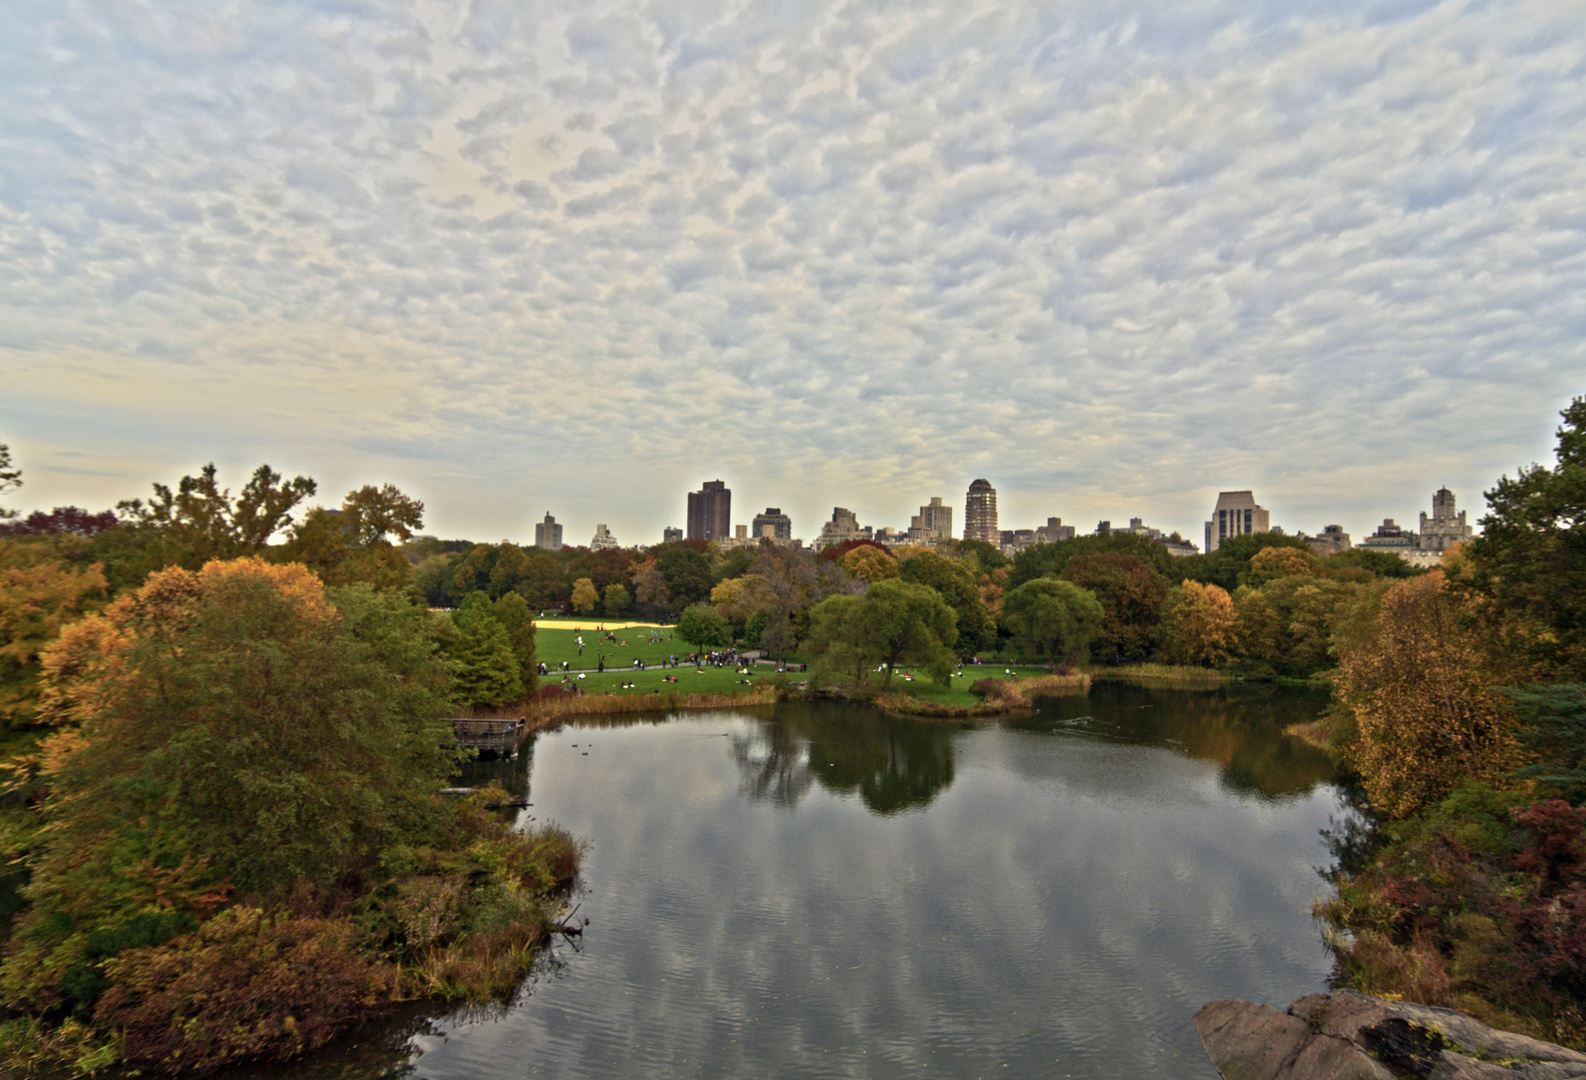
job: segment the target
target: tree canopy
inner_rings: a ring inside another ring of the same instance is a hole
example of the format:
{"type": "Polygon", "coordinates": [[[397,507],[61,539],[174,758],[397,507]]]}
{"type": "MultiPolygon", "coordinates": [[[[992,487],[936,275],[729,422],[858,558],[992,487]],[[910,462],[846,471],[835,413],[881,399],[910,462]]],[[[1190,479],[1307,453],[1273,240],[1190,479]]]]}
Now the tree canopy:
{"type": "Polygon", "coordinates": [[[1020,656],[1044,659],[1051,663],[1083,664],[1088,660],[1091,643],[1101,634],[1105,620],[1105,609],[1093,594],[1070,581],[1052,578],[1037,578],[1012,589],[1002,599],[1002,622],[1012,639],[1014,649],[1020,656]]]}
{"type": "Polygon", "coordinates": [[[875,582],[862,596],[840,595],[825,599],[812,610],[809,649],[817,658],[817,675],[824,678],[851,673],[857,686],[867,685],[871,671],[880,666],[885,672],[884,684],[889,685],[896,668],[907,664],[927,671],[936,682],[946,685],[957,659],[952,647],[957,640],[956,615],[934,588],[894,578],[875,582]]]}

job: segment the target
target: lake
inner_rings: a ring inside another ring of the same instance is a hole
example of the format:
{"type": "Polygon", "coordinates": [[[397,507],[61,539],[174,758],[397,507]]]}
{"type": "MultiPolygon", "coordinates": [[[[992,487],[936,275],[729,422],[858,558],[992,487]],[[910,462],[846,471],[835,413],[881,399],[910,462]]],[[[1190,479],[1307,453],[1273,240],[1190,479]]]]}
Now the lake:
{"type": "Polygon", "coordinates": [[[1286,724],[1315,718],[1324,701],[1314,695],[1258,688],[1176,692],[1102,683],[1085,696],[1044,699],[1034,716],[974,725],[894,719],[855,705],[817,703],[580,724],[538,736],[519,760],[472,765],[466,783],[498,782],[531,798],[523,817],[555,820],[589,843],[577,899],[591,924],[577,944],[559,943],[512,1004],[410,1022],[286,1072],[296,1076],[400,1075],[445,1080],[521,1077],[1026,1077],[1215,1079],[1189,1020],[1203,1002],[1224,996],[1279,1003],[1324,988],[1333,965],[1309,912],[1330,856],[1321,830],[1351,814],[1327,756],[1281,733],[1286,724]]]}

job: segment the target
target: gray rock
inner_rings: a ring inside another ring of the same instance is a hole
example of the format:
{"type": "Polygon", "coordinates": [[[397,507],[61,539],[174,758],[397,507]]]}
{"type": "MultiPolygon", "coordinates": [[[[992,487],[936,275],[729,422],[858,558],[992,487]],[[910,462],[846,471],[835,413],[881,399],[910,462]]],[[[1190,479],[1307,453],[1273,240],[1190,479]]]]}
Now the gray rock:
{"type": "Polygon", "coordinates": [[[1499,1031],[1454,1010],[1378,999],[1355,991],[1339,991],[1298,998],[1285,1013],[1269,1006],[1237,1001],[1208,1003],[1193,1019],[1212,1064],[1226,1080],[1392,1080],[1409,1077],[1431,1080],[1586,1080],[1586,1054],[1515,1033],[1499,1031]]]}

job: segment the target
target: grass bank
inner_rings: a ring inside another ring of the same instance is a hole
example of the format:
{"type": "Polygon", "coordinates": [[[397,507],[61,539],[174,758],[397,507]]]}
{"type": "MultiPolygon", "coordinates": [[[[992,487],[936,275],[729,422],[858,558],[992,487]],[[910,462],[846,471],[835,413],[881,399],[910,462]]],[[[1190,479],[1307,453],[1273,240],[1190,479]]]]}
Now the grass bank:
{"type": "Polygon", "coordinates": [[[966,701],[944,700],[945,692],[933,695],[914,689],[883,693],[876,698],[876,704],[889,713],[920,717],[935,717],[947,719],[994,717],[1018,712],[1032,708],[1036,697],[1087,693],[1092,681],[1086,673],[1058,674],[1043,672],[1035,674],[981,678],[964,691],[972,700],[966,701]]]}
{"type": "Polygon", "coordinates": [[[1233,680],[1216,669],[1190,666],[1152,663],[1143,663],[1113,666],[1093,665],[1085,669],[1095,682],[1119,682],[1143,684],[1164,684],[1194,685],[1198,687],[1219,685],[1233,680]]]}
{"type": "Polygon", "coordinates": [[[729,692],[675,690],[659,690],[648,692],[567,695],[536,700],[523,708],[531,730],[540,730],[554,726],[564,718],[575,716],[604,715],[661,711],[684,711],[767,705],[777,701],[775,685],[763,681],[753,686],[729,692]]]}

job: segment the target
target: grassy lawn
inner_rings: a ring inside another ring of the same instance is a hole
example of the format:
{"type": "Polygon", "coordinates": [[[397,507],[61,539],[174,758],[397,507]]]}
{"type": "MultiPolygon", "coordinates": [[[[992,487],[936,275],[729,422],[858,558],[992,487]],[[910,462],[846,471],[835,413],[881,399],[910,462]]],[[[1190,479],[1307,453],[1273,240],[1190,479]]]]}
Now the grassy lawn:
{"type": "Polygon", "coordinates": [[[927,701],[948,705],[972,705],[983,701],[981,697],[970,692],[970,686],[984,678],[1006,678],[1036,676],[1050,674],[1045,667],[982,664],[978,666],[967,666],[951,678],[949,688],[944,690],[923,674],[910,682],[898,675],[894,676],[890,690],[911,695],[927,701]]]}
{"type": "MultiPolygon", "coordinates": [[[[609,671],[603,674],[588,674],[582,679],[573,679],[586,694],[597,694],[612,691],[623,694],[650,693],[669,691],[719,693],[731,693],[747,689],[739,680],[748,680],[752,683],[772,677],[771,667],[760,667],[751,675],[740,674],[737,667],[707,667],[698,673],[693,666],[685,665],[675,669],[652,668],[646,671],[609,671]],[[633,689],[620,689],[620,685],[629,682],[634,684],[633,689]],[[665,682],[671,676],[678,678],[676,683],[665,682]]],[[[548,685],[557,682],[556,678],[547,676],[541,684],[548,685]]]]}
{"type": "Polygon", "coordinates": [[[594,630],[553,629],[542,625],[536,629],[536,650],[539,660],[555,671],[561,661],[569,661],[574,669],[595,669],[599,655],[604,654],[607,668],[631,669],[635,658],[643,659],[648,665],[657,666],[669,655],[686,656],[693,648],[676,636],[673,628],[632,628],[612,631],[620,644],[614,645],[594,630]],[[582,656],[579,655],[577,641],[581,636],[585,644],[582,656]],[[650,639],[655,637],[661,639],[653,644],[650,639]]]}

